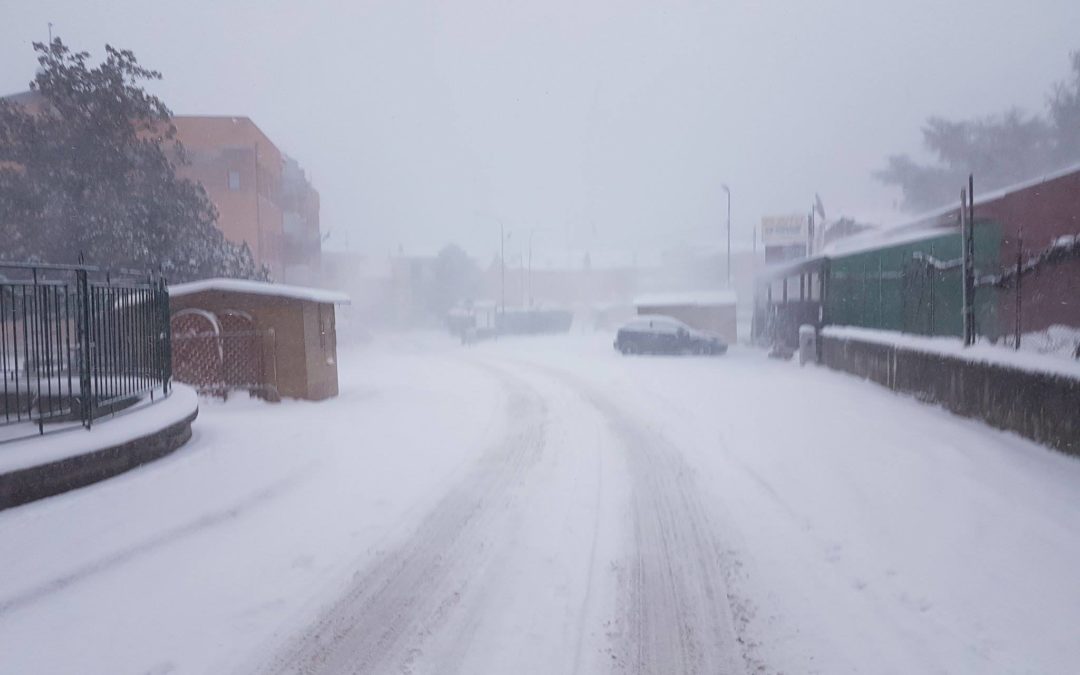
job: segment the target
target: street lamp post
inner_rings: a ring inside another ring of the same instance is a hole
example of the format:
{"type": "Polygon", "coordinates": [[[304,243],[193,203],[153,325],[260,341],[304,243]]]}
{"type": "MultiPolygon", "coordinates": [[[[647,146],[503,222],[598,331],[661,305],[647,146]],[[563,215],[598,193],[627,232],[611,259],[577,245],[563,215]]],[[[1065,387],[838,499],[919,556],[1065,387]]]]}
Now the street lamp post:
{"type": "Polygon", "coordinates": [[[500,261],[501,283],[501,314],[505,314],[505,274],[506,270],[505,257],[505,242],[506,238],[504,225],[500,220],[500,261]]]}
{"type": "Polygon", "coordinates": [[[529,233],[528,244],[528,288],[529,306],[532,306],[534,301],[533,282],[533,269],[532,265],[533,257],[533,250],[532,246],[533,236],[538,232],[543,232],[550,231],[546,228],[532,228],[529,233]]]}
{"type": "Polygon", "coordinates": [[[727,198],[727,210],[726,233],[727,242],[726,251],[726,256],[727,262],[726,267],[727,283],[730,288],[731,281],[731,193],[728,184],[722,184],[721,188],[725,191],[727,198]]]}

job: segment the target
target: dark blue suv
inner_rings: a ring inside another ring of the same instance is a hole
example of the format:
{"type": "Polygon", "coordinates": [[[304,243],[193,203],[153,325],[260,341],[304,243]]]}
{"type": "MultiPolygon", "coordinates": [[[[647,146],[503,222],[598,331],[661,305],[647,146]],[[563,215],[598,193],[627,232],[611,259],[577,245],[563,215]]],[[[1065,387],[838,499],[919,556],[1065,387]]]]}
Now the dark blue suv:
{"type": "Polygon", "coordinates": [[[677,319],[660,315],[641,315],[618,330],[614,348],[624,354],[659,354],[682,355],[688,354],[717,355],[724,354],[727,350],[727,344],[715,336],[693,329],[677,319]]]}

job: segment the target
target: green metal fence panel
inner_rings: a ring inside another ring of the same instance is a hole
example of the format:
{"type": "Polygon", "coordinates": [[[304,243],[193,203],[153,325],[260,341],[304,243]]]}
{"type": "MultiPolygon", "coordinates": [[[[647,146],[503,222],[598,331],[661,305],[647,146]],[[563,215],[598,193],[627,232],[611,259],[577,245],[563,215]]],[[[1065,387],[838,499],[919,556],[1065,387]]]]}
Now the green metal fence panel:
{"type": "MultiPolygon", "coordinates": [[[[962,270],[957,262],[961,255],[961,238],[958,231],[937,236],[832,258],[827,268],[827,287],[824,310],[825,323],[944,336],[962,335],[962,270]]],[[[996,270],[1000,265],[1002,229],[998,223],[986,221],[975,223],[975,270],[996,270]]],[[[982,334],[998,335],[996,301],[991,292],[977,292],[975,298],[976,324],[982,334]]]]}

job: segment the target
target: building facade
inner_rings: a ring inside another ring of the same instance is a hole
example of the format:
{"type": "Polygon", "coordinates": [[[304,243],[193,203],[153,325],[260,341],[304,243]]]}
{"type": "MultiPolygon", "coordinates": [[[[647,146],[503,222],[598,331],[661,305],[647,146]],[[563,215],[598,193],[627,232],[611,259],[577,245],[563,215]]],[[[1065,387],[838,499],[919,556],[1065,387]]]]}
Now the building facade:
{"type": "MultiPolygon", "coordinates": [[[[766,268],[758,277],[754,331],[764,338],[794,346],[799,324],[843,325],[937,336],[962,335],[963,280],[959,204],[887,230],[860,234],[832,244],[819,255],[766,268]]],[[[973,211],[974,294],[971,304],[977,334],[992,341],[1017,342],[1025,334],[1040,334],[1052,329],[1080,330],[1080,169],[1078,165],[1009,188],[976,196],[973,211]]]]}
{"type": "Polygon", "coordinates": [[[172,121],[177,130],[177,137],[184,147],[186,162],[177,167],[178,175],[201,184],[218,211],[218,226],[229,241],[248,244],[258,265],[266,265],[273,279],[290,283],[314,283],[319,278],[321,239],[319,232],[319,196],[296,161],[286,155],[247,117],[221,116],[175,116],[172,121]]]}
{"type": "MultiPolygon", "coordinates": [[[[247,244],[257,264],[268,269],[272,279],[288,283],[315,284],[321,281],[320,198],[298,162],[284,154],[250,118],[241,116],[199,116],[178,115],[171,118],[184,151],[183,161],[176,161],[176,175],[201,184],[218,212],[217,226],[229,241],[247,244]]],[[[2,98],[35,114],[45,111],[45,100],[37,91],[27,91],[6,96],[2,98]]]]}

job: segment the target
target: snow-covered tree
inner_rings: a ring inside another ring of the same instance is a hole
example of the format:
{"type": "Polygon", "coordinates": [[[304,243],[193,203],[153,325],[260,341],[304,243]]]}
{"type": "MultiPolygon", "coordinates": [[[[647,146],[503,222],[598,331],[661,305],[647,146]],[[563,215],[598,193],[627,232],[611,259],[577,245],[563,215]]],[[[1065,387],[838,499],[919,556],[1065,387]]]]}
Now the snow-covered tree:
{"type": "Polygon", "coordinates": [[[922,211],[959,201],[959,188],[965,184],[969,173],[974,173],[978,190],[992,190],[1002,188],[1061,168],[1080,159],[1080,51],[1071,56],[1071,76],[1057,85],[1049,97],[1047,116],[1029,116],[1016,109],[1004,113],[970,120],[953,121],[938,117],[931,117],[922,129],[924,145],[938,160],[930,164],[921,163],[904,154],[890,156],[885,167],[874,175],[882,182],[899,187],[902,192],[902,207],[910,211],[922,211]]]}
{"type": "Polygon", "coordinates": [[[141,67],[131,51],[106,46],[106,59],[97,66],[88,65],[89,53],[71,51],[58,37],[49,44],[35,43],[40,68],[30,87],[41,99],[40,111],[0,99],[0,241],[0,256],[6,259],[75,262],[82,253],[85,260],[102,266],[160,270],[173,281],[216,276],[263,278],[248,247],[227,241],[215,224],[217,213],[201,185],[176,176],[174,163],[184,162],[184,149],[176,139],[170,112],[162,100],[146,91],[141,83],[162,78],[160,73],[141,67]]]}

